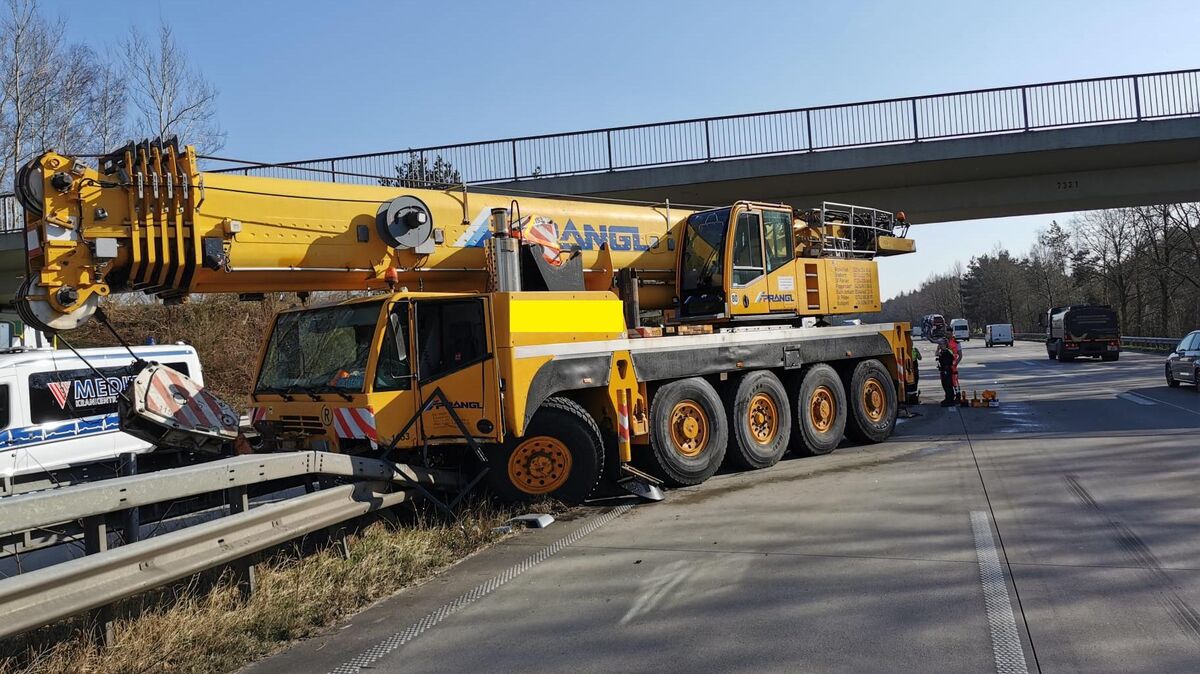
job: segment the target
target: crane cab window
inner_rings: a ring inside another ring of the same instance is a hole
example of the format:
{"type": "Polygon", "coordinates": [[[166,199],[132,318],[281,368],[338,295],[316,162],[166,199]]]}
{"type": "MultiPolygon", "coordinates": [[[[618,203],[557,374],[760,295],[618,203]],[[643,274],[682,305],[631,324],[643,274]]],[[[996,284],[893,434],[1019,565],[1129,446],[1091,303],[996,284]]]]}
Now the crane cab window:
{"type": "Polygon", "coordinates": [[[733,284],[737,286],[749,284],[764,274],[762,235],[760,217],[757,213],[750,213],[744,212],[739,214],[734,235],[733,250],[733,284]]]}
{"type": "Polygon", "coordinates": [[[426,382],[479,362],[490,356],[487,343],[485,309],[483,300],[479,298],[458,300],[417,302],[416,307],[416,327],[419,353],[418,372],[421,382],[426,382]]]}
{"type": "Polygon", "coordinates": [[[794,251],[792,240],[793,217],[789,212],[765,210],[763,214],[764,235],[768,273],[775,271],[793,259],[794,251]]]}
{"type": "Polygon", "coordinates": [[[374,382],[374,391],[386,391],[411,390],[411,362],[408,351],[408,304],[404,302],[397,302],[389,313],[374,382]]]}

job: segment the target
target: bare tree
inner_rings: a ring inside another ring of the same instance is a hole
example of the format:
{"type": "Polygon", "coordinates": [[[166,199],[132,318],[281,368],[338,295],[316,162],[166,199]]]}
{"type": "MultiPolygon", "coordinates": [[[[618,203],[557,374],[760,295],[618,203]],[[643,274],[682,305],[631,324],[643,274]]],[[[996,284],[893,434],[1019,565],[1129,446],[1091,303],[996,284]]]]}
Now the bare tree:
{"type": "Polygon", "coordinates": [[[186,54],[176,41],[169,26],[161,23],[156,37],[147,37],[135,28],[131,29],[122,46],[122,59],[130,95],[136,110],[134,128],[151,137],[166,138],[177,135],[182,142],[197,146],[201,152],[212,153],[224,145],[224,135],[217,122],[217,89],[189,62],[186,54]]]}
{"type": "Polygon", "coordinates": [[[88,138],[85,147],[95,153],[111,151],[126,138],[128,109],[127,108],[127,86],[120,69],[108,61],[97,64],[87,99],[87,122],[88,138]]]}
{"type": "Polygon", "coordinates": [[[7,184],[18,166],[40,149],[35,141],[41,134],[34,119],[43,112],[49,95],[55,83],[55,72],[61,65],[57,58],[58,45],[62,43],[63,24],[47,22],[41,15],[34,0],[7,0],[2,10],[4,14],[0,21],[0,100],[0,139],[3,143],[3,156],[0,162],[0,184],[7,184]]]}
{"type": "Polygon", "coordinates": [[[1129,318],[1129,302],[1134,273],[1133,266],[1137,252],[1138,237],[1128,208],[1086,212],[1073,219],[1077,241],[1092,254],[1095,274],[1103,281],[1111,303],[1117,304],[1123,327],[1129,318]]]}

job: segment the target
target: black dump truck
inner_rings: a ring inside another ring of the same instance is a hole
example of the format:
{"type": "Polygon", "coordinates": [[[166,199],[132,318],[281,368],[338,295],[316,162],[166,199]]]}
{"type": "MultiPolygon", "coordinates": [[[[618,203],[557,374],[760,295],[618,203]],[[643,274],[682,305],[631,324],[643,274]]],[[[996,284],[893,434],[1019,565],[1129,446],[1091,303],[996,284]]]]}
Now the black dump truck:
{"type": "Polygon", "coordinates": [[[1047,333],[1046,345],[1048,357],[1052,360],[1067,361],[1080,356],[1098,357],[1105,361],[1118,361],[1120,350],[1120,335],[1117,315],[1110,307],[1095,305],[1071,305],[1049,309],[1044,320],[1047,333]]]}

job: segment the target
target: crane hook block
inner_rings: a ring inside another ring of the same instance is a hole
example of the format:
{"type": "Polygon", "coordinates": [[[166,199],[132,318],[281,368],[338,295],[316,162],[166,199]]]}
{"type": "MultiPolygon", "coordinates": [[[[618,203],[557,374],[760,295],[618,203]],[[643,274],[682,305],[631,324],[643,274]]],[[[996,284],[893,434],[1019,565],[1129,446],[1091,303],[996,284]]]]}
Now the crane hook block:
{"type": "Polygon", "coordinates": [[[377,213],[377,227],[380,237],[390,246],[400,249],[414,249],[415,252],[425,254],[433,252],[432,247],[433,218],[427,205],[416,197],[406,195],[394,199],[381,205],[377,213]]]}

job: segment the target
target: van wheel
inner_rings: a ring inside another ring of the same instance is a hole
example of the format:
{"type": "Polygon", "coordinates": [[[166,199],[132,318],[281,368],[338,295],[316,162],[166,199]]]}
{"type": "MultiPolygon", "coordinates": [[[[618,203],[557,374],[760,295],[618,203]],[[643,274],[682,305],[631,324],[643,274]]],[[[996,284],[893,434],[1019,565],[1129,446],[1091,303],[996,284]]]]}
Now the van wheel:
{"type": "Polygon", "coordinates": [[[896,389],[886,368],[879,360],[869,359],[861,362],[856,366],[850,378],[847,394],[850,412],[847,419],[846,433],[850,438],[864,442],[877,443],[886,440],[891,434],[894,428],[898,405],[896,389]]]}
{"type": "Polygon", "coordinates": [[[551,397],[546,400],[534,415],[524,437],[513,439],[501,445],[494,445],[486,449],[490,466],[486,479],[491,491],[504,502],[527,501],[542,497],[550,497],[569,504],[581,504],[596,487],[603,473],[604,447],[598,426],[589,413],[577,403],[567,398],[551,397]]]}
{"type": "Polygon", "coordinates": [[[687,486],[699,484],[711,477],[721,465],[728,443],[728,428],[725,409],[716,391],[710,383],[703,378],[695,377],[668,383],[657,390],[651,401],[651,446],[654,463],[649,468],[670,486],[687,486]]]}
{"type": "Polygon", "coordinates": [[[841,380],[834,369],[826,364],[818,364],[809,369],[805,374],[796,397],[796,407],[797,427],[800,432],[793,435],[791,448],[799,453],[810,455],[821,455],[831,453],[842,440],[845,431],[847,416],[846,394],[841,380]]]}
{"type": "Polygon", "coordinates": [[[727,406],[731,440],[725,457],[729,464],[742,469],[759,469],[769,467],[777,463],[787,449],[791,434],[791,418],[790,405],[787,393],[777,376],[771,372],[763,370],[749,373],[741,379],[734,394],[729,398],[727,406]]]}

